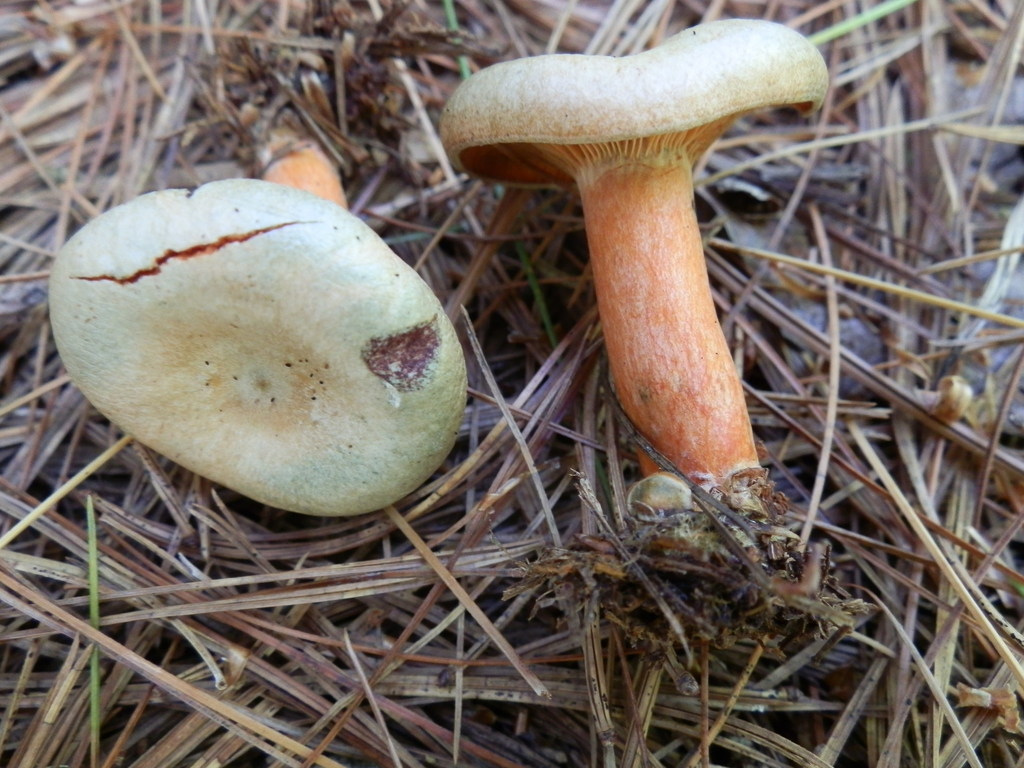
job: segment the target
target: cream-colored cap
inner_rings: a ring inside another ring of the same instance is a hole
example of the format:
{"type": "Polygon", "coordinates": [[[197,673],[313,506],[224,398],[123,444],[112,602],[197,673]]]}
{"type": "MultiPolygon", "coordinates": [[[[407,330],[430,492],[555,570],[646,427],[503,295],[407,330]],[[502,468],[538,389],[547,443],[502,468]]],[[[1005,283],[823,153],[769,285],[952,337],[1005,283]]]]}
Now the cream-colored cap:
{"type": "Polygon", "coordinates": [[[503,62],[478,72],[458,87],[445,107],[440,124],[442,141],[456,165],[472,174],[499,181],[528,184],[572,183],[573,170],[609,151],[596,145],[619,143],[616,152],[662,151],[678,143],[695,159],[740,115],[760,108],[789,105],[805,111],[820,106],[829,81],[823,57],[804,36],[780,24],[757,20],[726,20],[699,25],[676,34],[654,49],[624,57],[554,54],[503,62]],[[635,142],[642,137],[660,137],[652,142],[635,142]]]}
{"type": "Polygon", "coordinates": [[[463,351],[452,326],[431,290],[370,228],[348,212],[309,193],[262,181],[233,180],[210,183],[194,191],[172,190],[144,195],[91,221],[58,252],[50,283],[51,318],[57,345],[69,374],[96,408],[137,440],[192,470],[259,501],[288,510],[317,515],[355,515],[393,502],[415,489],[439,466],[453,445],[465,404],[466,375],[463,351]]]}

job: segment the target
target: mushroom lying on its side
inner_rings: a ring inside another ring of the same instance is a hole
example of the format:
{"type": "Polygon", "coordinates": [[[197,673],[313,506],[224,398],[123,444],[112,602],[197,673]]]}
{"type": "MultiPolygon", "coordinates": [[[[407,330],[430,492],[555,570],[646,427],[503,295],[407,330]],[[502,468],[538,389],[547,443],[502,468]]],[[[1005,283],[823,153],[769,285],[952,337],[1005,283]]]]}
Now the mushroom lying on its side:
{"type": "Polygon", "coordinates": [[[87,398],[108,418],[143,443],[188,468],[259,501],[291,511],[323,515],[355,515],[393,502],[415,489],[439,466],[452,447],[466,400],[465,358],[452,326],[430,288],[363,223],[338,206],[302,191],[252,179],[212,182],[194,191],[174,190],[146,194],[93,220],[67,242],[56,258],[50,284],[51,317],[57,345],[68,372],[87,398]]]}

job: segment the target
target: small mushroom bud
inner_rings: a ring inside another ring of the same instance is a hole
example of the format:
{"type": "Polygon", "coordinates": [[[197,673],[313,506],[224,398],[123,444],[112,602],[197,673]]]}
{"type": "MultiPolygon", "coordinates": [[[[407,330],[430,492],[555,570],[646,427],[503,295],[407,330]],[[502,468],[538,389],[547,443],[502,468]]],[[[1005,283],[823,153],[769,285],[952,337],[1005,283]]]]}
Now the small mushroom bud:
{"type": "Polygon", "coordinates": [[[311,515],[357,515],[393,502],[415,489],[438,467],[452,447],[466,401],[465,359],[453,328],[430,288],[363,223],[335,204],[298,190],[253,179],[210,182],[194,191],[172,190],[144,195],[93,220],[68,241],[56,258],[50,282],[51,318],[57,346],[70,376],[99,411],[141,442],[194,471],[266,504],[311,515]]]}
{"type": "Polygon", "coordinates": [[[664,517],[671,514],[692,510],[692,492],[689,486],[679,477],[667,472],[660,471],[652,473],[633,485],[628,494],[627,504],[634,517],[664,517]]]}
{"type": "Polygon", "coordinates": [[[975,399],[973,391],[967,380],[958,375],[951,375],[942,377],[938,383],[937,389],[933,392],[926,392],[922,395],[922,399],[933,416],[944,423],[952,423],[961,419],[970,409],[975,399]]]}

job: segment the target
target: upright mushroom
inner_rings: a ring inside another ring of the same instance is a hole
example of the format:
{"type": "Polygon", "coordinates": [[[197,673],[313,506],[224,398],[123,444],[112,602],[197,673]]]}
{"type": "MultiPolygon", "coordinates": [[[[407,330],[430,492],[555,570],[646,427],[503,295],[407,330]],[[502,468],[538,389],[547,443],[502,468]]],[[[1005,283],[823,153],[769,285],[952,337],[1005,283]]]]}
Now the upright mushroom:
{"type": "Polygon", "coordinates": [[[685,29],[653,50],[621,58],[575,55],[547,55],[501,63],[473,75],[454,92],[441,117],[441,137],[454,162],[468,173],[516,184],[577,184],[581,193],[594,280],[612,377],[621,405],[640,433],[683,473],[703,486],[730,494],[735,477],[750,476],[759,463],[739,376],[719,325],[709,285],[693,201],[692,165],[737,118],[759,108],[787,105],[806,111],[819,106],[829,81],[822,57],[809,41],[784,26],[764,21],[730,20],[685,29]]]}
{"type": "Polygon", "coordinates": [[[57,346],[71,378],[102,413],[140,441],[190,469],[267,504],[307,514],[351,515],[374,510],[411,492],[443,461],[453,444],[464,407],[466,377],[464,357],[454,331],[432,291],[368,226],[335,204],[303,191],[262,181],[230,180],[207,184],[194,191],[172,190],[143,195],[92,220],[59,251],[50,280],[50,313],[57,346]]]}

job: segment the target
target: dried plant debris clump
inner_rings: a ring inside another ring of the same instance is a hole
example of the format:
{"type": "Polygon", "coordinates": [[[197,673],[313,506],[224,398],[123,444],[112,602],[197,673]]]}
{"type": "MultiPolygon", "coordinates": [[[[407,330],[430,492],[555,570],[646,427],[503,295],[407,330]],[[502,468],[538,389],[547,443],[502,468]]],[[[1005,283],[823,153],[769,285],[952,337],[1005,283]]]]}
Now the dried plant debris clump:
{"type": "Polygon", "coordinates": [[[763,470],[751,470],[749,487],[756,488],[761,505],[738,512],[723,503],[722,498],[671,474],[658,473],[638,483],[631,492],[622,530],[613,530],[584,478],[578,480],[583,507],[601,523],[601,533],[577,535],[570,546],[546,549],[535,561],[522,564],[523,581],[505,592],[507,598],[535,589],[558,599],[563,606],[582,608],[596,604],[605,618],[619,627],[630,645],[653,651],[705,641],[720,649],[746,639],[787,649],[810,640],[848,631],[857,615],[868,612],[868,605],[844,592],[833,576],[828,545],[807,547],[794,532],[785,527],[787,506],[786,497],[774,492],[763,470]]]}
{"type": "Polygon", "coordinates": [[[314,135],[349,177],[361,165],[379,166],[403,152],[415,124],[408,111],[397,61],[429,52],[436,54],[467,54],[470,50],[453,33],[401,2],[383,11],[379,20],[342,3],[326,10],[310,4],[295,25],[302,36],[295,47],[253,37],[228,38],[218,44],[218,55],[202,61],[196,78],[204,108],[240,140],[239,155],[258,173],[267,158],[257,157],[252,148],[266,144],[269,133],[284,125],[293,133],[314,135]]]}

